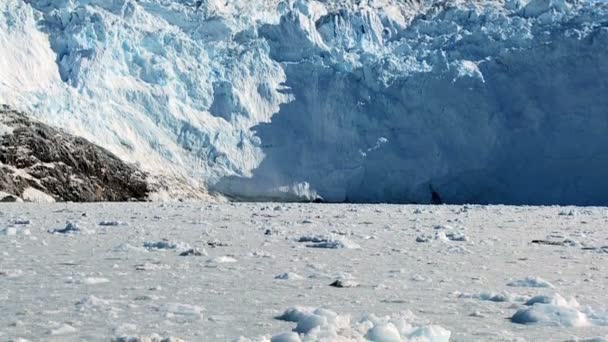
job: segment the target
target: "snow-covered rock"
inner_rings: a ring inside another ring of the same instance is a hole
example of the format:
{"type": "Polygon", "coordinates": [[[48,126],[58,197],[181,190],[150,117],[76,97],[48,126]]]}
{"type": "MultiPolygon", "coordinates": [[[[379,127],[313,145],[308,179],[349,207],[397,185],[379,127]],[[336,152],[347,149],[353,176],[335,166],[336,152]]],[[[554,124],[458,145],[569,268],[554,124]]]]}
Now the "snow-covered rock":
{"type": "MultiPolygon", "coordinates": [[[[0,126],[9,127],[10,131],[0,132],[0,161],[0,190],[20,196],[14,199],[37,203],[52,203],[57,200],[66,201],[125,201],[133,199],[145,200],[150,190],[146,180],[146,175],[135,167],[122,161],[114,155],[91,142],[67,133],[62,129],[54,128],[32,119],[23,113],[12,110],[0,104],[0,126]]],[[[6,195],[0,195],[5,202],[12,197],[6,195]]]]}

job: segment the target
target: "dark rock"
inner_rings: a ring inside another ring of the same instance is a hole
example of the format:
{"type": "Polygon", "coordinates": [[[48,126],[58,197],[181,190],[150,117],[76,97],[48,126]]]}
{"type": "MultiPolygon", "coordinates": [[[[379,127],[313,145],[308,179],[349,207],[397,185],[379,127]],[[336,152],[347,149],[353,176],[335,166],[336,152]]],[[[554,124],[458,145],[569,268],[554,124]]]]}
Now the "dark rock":
{"type": "Polygon", "coordinates": [[[135,167],[122,161],[112,153],[86,140],[28,118],[25,114],[12,110],[6,106],[0,106],[0,122],[11,128],[12,132],[7,133],[0,137],[0,190],[19,196],[29,187],[42,191],[59,201],[72,201],[77,202],[146,200],[149,192],[146,174],[135,167]],[[15,173],[15,169],[20,170],[19,174],[15,173]],[[32,177],[23,177],[24,173],[32,177]]]}
{"type": "Polygon", "coordinates": [[[3,203],[12,202],[22,202],[22,199],[17,196],[10,194],[4,194],[0,195],[0,202],[5,202],[3,203]]]}

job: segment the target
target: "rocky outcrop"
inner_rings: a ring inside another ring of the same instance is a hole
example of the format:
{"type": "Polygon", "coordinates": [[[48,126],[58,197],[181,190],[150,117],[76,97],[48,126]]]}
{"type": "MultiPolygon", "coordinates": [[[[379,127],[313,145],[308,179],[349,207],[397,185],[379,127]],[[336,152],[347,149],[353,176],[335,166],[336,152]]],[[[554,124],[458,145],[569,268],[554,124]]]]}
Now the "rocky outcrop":
{"type": "Polygon", "coordinates": [[[82,138],[71,135],[61,130],[30,119],[27,115],[13,110],[6,106],[0,106],[0,192],[6,193],[6,198],[10,195],[29,201],[45,202],[56,201],[76,201],[80,202],[146,200],[149,193],[146,173],[139,170],[134,166],[124,162],[110,152],[82,138]]]}

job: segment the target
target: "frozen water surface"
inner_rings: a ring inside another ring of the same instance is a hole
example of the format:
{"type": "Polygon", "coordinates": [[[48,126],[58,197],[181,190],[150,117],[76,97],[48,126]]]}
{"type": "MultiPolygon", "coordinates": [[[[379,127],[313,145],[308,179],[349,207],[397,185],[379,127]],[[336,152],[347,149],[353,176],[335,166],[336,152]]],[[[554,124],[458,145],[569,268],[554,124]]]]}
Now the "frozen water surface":
{"type": "Polygon", "coordinates": [[[0,341],[22,338],[34,341],[92,341],[136,337],[164,338],[172,337],[190,341],[341,341],[447,341],[559,341],[608,336],[608,252],[608,208],[583,208],[482,206],[319,205],[315,204],[171,204],[6,204],[0,208],[0,237],[0,341]],[[432,238],[421,244],[416,237],[433,236],[438,232],[463,232],[469,239],[432,238]],[[310,248],[310,244],[345,240],[359,248],[310,248]],[[49,233],[66,227],[66,223],[88,233],[49,233]],[[559,241],[570,239],[577,244],[538,244],[532,240],[559,241]],[[100,222],[118,222],[122,224],[100,226],[100,222]],[[575,211],[577,215],[559,215],[564,211],[575,211]]]}

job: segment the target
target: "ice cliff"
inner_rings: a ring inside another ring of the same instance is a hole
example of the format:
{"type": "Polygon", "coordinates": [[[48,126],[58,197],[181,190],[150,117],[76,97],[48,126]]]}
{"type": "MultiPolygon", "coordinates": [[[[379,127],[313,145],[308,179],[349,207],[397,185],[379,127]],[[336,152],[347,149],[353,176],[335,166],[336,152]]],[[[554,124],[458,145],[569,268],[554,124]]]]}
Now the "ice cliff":
{"type": "Polygon", "coordinates": [[[597,2],[560,0],[450,1],[418,0],[233,1],[215,0],[3,0],[0,4],[0,102],[34,114],[35,118],[90,140],[153,174],[181,176],[237,198],[295,200],[321,198],[332,201],[409,202],[429,203],[433,197],[447,203],[608,204],[608,4],[597,2]]]}

